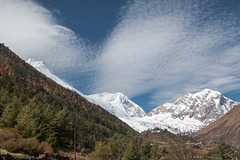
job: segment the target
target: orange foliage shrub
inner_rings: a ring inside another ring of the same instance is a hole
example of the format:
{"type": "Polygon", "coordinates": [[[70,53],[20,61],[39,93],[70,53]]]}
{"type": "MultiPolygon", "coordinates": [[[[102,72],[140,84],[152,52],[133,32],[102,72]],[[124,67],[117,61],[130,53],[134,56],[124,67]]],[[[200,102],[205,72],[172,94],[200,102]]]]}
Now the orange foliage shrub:
{"type": "Polygon", "coordinates": [[[46,154],[50,155],[53,154],[53,150],[51,146],[46,142],[42,142],[40,143],[38,139],[34,137],[32,138],[21,138],[23,137],[19,135],[15,129],[1,129],[0,132],[0,147],[10,152],[17,153],[22,153],[34,156],[38,156],[40,154],[46,154]]]}

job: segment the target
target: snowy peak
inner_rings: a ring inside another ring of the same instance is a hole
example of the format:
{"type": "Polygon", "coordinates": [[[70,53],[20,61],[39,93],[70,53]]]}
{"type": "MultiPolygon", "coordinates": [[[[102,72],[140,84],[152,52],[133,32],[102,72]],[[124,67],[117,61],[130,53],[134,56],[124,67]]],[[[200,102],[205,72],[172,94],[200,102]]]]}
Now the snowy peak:
{"type": "Polygon", "coordinates": [[[97,104],[101,106],[106,110],[120,118],[138,117],[140,118],[146,116],[146,114],[143,109],[136,104],[132,101],[128,99],[125,95],[119,92],[113,94],[104,92],[106,93],[100,93],[87,96],[86,98],[93,103],[97,104]]]}
{"type": "MultiPolygon", "coordinates": [[[[236,105],[240,103],[231,100],[222,95],[220,92],[211,90],[209,89],[205,89],[202,91],[198,92],[194,94],[189,93],[179,98],[173,103],[166,103],[161,106],[160,106],[153,110],[147,115],[150,116],[156,116],[160,117],[164,114],[170,114],[170,117],[174,119],[180,119],[183,125],[185,120],[190,119],[199,121],[199,127],[204,127],[215,121],[220,118],[229,111],[236,105]]],[[[197,130],[202,128],[195,128],[193,131],[197,130]]]]}
{"type": "Polygon", "coordinates": [[[210,100],[214,98],[216,99],[221,96],[223,95],[220,93],[220,92],[208,89],[204,89],[204,90],[191,95],[193,98],[197,98],[203,100],[203,101],[210,100]]]}
{"type": "Polygon", "coordinates": [[[44,74],[45,74],[45,73],[49,75],[49,74],[53,74],[51,70],[49,69],[48,68],[44,62],[42,61],[35,61],[35,60],[31,58],[26,61],[26,62],[32,66],[40,72],[44,74]]]}
{"type": "Polygon", "coordinates": [[[43,74],[57,83],[62,86],[71,90],[75,91],[80,95],[84,97],[85,95],[77,90],[77,89],[74,88],[70,85],[65,82],[55,75],[54,74],[46,65],[43,61],[35,61],[35,60],[31,58],[27,60],[26,63],[30,64],[30,65],[43,74]]]}

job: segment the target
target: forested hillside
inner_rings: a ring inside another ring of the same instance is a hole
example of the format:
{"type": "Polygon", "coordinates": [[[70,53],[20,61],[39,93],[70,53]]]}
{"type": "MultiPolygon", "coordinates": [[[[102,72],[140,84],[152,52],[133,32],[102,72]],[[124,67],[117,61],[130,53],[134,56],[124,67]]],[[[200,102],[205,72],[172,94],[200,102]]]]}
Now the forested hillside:
{"type": "Polygon", "coordinates": [[[107,143],[108,142],[116,146],[121,153],[125,145],[131,140],[139,138],[139,134],[117,118],[100,107],[89,102],[75,92],[69,90],[57,84],[53,81],[37,71],[32,67],[19,58],[16,54],[2,44],[0,44],[0,122],[1,128],[16,128],[19,133],[25,138],[36,137],[40,142],[45,141],[49,143],[55,150],[55,151],[61,148],[73,148],[73,143],[74,127],[76,130],[76,140],[78,149],[91,152],[99,141],[100,142],[107,143]]]}

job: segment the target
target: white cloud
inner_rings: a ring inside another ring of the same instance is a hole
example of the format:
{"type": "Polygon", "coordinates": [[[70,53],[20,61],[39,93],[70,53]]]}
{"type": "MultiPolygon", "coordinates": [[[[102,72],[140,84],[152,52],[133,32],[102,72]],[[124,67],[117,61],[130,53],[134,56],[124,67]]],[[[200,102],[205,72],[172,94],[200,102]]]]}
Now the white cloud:
{"type": "Polygon", "coordinates": [[[60,70],[63,72],[76,70],[76,67],[80,67],[87,59],[87,54],[88,50],[86,46],[81,39],[76,36],[74,32],[66,27],[59,25],[56,19],[52,16],[51,12],[46,9],[35,2],[30,0],[0,0],[1,7],[0,12],[1,25],[0,26],[0,41],[4,43],[17,53],[20,57],[24,59],[33,58],[37,60],[43,60],[52,68],[56,71],[60,70]]]}
{"type": "Polygon", "coordinates": [[[61,26],[53,16],[50,11],[31,0],[0,0],[1,7],[0,12],[0,42],[3,42],[19,55],[23,59],[33,58],[37,60],[43,60],[55,71],[59,73],[62,72],[79,77],[87,75],[86,79],[90,82],[78,82],[81,83],[89,83],[93,80],[95,80],[90,92],[116,92],[120,91],[130,97],[153,92],[152,103],[158,105],[167,101],[172,101],[187,92],[194,92],[206,88],[216,89],[222,92],[228,92],[240,87],[240,69],[239,18],[232,10],[219,5],[221,1],[177,0],[135,0],[131,1],[123,8],[121,17],[118,24],[103,44],[99,50],[86,45],[83,40],[67,27],[61,26]]]}
{"type": "Polygon", "coordinates": [[[131,97],[154,91],[153,99],[153,103],[159,105],[167,100],[174,100],[178,96],[187,92],[194,92],[206,88],[214,89],[225,92],[239,84],[239,65],[240,55],[239,42],[236,41],[239,35],[237,22],[240,22],[233,13],[229,13],[223,8],[214,8],[218,4],[207,1],[189,1],[185,0],[141,1],[137,0],[127,6],[126,12],[107,40],[103,47],[100,59],[99,76],[93,89],[97,92],[105,91],[112,92],[120,91],[131,97]]]}

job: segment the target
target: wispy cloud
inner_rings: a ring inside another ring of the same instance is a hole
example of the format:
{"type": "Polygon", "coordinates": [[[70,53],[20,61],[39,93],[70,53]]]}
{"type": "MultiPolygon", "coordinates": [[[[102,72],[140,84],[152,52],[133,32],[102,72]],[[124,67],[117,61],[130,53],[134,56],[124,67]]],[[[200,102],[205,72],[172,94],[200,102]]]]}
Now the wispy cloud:
{"type": "Polygon", "coordinates": [[[58,21],[54,18],[50,11],[31,0],[0,0],[1,7],[0,12],[1,25],[0,26],[0,41],[3,42],[17,53],[20,57],[24,59],[33,58],[37,60],[43,60],[52,68],[56,71],[73,71],[77,68],[81,68],[81,65],[87,61],[87,55],[89,51],[88,47],[86,46],[81,38],[77,37],[73,31],[66,27],[59,25],[58,21]]]}
{"type": "MultiPolygon", "coordinates": [[[[152,103],[158,105],[167,101],[172,101],[187,92],[194,92],[206,88],[216,89],[222,92],[228,92],[240,87],[240,45],[239,40],[240,35],[239,31],[240,19],[238,15],[240,6],[235,5],[229,6],[222,1],[194,0],[136,0],[130,1],[123,7],[121,16],[117,25],[98,49],[89,46],[69,28],[59,25],[58,20],[54,18],[50,11],[31,0],[0,0],[1,7],[0,12],[0,41],[5,43],[25,60],[30,57],[39,60],[44,60],[50,67],[53,71],[68,73],[77,77],[81,77],[86,74],[90,79],[88,83],[94,82],[89,92],[116,92],[120,91],[128,96],[133,97],[147,93],[153,93],[152,98],[152,103]]],[[[79,79],[80,83],[86,83],[79,79]]]]}
{"type": "Polygon", "coordinates": [[[99,78],[93,91],[108,91],[112,92],[121,91],[131,97],[133,97],[148,92],[155,91],[153,97],[153,103],[159,105],[167,100],[173,100],[178,96],[187,92],[193,92],[205,88],[210,88],[225,92],[239,84],[239,61],[240,59],[238,38],[240,35],[238,28],[239,20],[235,14],[224,7],[220,8],[221,2],[201,1],[173,0],[151,1],[136,1],[130,2],[119,24],[116,26],[104,45],[100,59],[99,78]]]}

